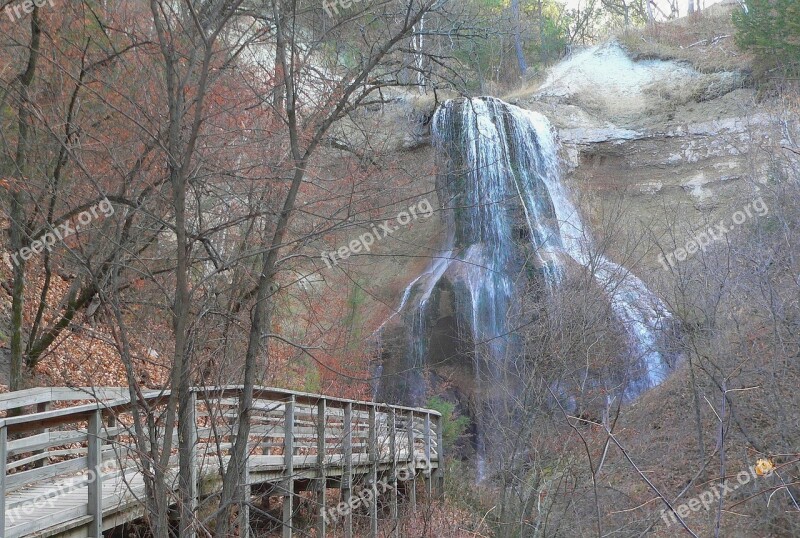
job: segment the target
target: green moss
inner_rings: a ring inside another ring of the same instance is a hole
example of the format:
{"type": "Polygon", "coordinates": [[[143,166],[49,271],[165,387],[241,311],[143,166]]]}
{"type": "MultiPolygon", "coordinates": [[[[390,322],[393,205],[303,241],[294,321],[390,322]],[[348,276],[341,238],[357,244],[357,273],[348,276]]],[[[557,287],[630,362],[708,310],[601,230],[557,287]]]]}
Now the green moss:
{"type": "Polygon", "coordinates": [[[354,343],[359,342],[363,328],[365,324],[363,308],[367,298],[367,295],[360,281],[356,281],[347,299],[347,314],[344,321],[346,327],[350,327],[352,338],[349,340],[354,343]]]}
{"type": "Polygon", "coordinates": [[[445,451],[446,454],[459,437],[464,434],[469,424],[469,418],[464,416],[458,416],[455,412],[455,404],[449,402],[438,397],[433,397],[427,402],[426,407],[437,411],[441,413],[443,418],[443,434],[442,434],[445,451]]]}

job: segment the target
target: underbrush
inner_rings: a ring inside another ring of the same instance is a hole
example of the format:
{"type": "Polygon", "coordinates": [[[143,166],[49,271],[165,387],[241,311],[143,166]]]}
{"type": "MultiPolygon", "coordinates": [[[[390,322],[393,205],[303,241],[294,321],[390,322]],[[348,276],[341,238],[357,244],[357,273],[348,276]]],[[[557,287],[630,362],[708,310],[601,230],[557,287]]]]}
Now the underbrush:
{"type": "Polygon", "coordinates": [[[700,72],[707,73],[726,71],[750,71],[752,67],[752,56],[738,49],[734,40],[736,29],[733,24],[731,16],[734,6],[712,6],[711,8],[677,20],[654,24],[641,28],[628,29],[618,36],[618,40],[627,50],[635,60],[657,59],[662,60],[675,60],[687,62],[700,72]]]}

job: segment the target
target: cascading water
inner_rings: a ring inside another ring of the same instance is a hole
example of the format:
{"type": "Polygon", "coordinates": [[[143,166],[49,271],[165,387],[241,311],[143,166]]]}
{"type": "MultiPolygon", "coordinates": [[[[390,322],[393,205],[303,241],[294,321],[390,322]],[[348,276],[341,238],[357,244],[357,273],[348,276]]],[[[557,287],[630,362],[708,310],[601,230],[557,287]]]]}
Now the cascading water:
{"type": "Polygon", "coordinates": [[[630,398],[664,380],[669,367],[656,345],[659,332],[670,315],[662,303],[633,273],[592,251],[592,240],[561,183],[556,141],[547,118],[492,98],[447,101],[433,118],[433,133],[440,169],[436,188],[444,211],[448,237],[442,256],[437,257],[426,271],[406,288],[399,310],[409,337],[402,366],[394,371],[405,372],[405,402],[420,406],[427,388],[423,372],[429,352],[428,343],[431,327],[426,325],[434,289],[446,280],[455,291],[459,318],[469,325],[475,388],[482,397],[474,417],[479,480],[484,476],[486,445],[484,418],[502,413],[504,400],[514,392],[514,379],[509,379],[507,362],[517,360],[518,347],[511,322],[520,311],[518,276],[533,265],[551,292],[563,279],[568,265],[575,263],[588,269],[608,298],[615,315],[624,326],[638,363],[632,370],[642,373],[630,377],[623,393],[630,398]]]}

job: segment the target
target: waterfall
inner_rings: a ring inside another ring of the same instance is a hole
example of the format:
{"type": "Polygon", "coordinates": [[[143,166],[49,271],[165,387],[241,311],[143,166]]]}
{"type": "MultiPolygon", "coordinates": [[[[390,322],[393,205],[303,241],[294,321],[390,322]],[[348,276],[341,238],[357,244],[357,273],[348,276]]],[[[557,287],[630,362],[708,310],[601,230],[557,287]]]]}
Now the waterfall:
{"type": "MultiPolygon", "coordinates": [[[[600,289],[607,295],[612,311],[627,333],[630,347],[639,362],[631,367],[632,374],[623,395],[631,398],[663,381],[670,366],[657,348],[658,334],[670,316],[664,304],[630,271],[593,251],[593,240],[562,183],[555,135],[546,117],[514,106],[492,97],[446,101],[434,115],[432,130],[439,168],[437,190],[444,212],[448,235],[443,252],[405,291],[399,311],[410,333],[405,362],[408,370],[421,370],[426,364],[431,327],[426,325],[433,291],[446,280],[454,287],[459,317],[469,328],[476,392],[483,396],[473,419],[476,427],[475,442],[480,479],[484,476],[487,445],[484,422],[504,412],[503,404],[514,393],[514,380],[508,377],[508,361],[514,361],[518,350],[514,321],[521,312],[519,276],[533,267],[551,293],[561,284],[570,264],[589,269],[600,289]]],[[[412,404],[427,391],[423,375],[406,376],[412,404]]]]}

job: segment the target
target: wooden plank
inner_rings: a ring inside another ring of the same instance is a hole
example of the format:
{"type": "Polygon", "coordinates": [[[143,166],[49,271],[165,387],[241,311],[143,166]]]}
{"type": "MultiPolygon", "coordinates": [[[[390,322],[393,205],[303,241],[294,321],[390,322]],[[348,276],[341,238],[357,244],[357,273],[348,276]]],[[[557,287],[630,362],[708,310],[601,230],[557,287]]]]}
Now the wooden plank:
{"type": "Polygon", "coordinates": [[[59,475],[82,470],[87,468],[87,457],[80,457],[74,459],[52,464],[39,468],[8,475],[6,479],[6,485],[7,489],[11,489],[44,480],[52,478],[59,475]]]}
{"type": "Polygon", "coordinates": [[[0,411],[6,411],[12,409],[34,405],[52,400],[52,388],[48,387],[39,387],[0,394],[0,411]]]}
{"type": "MultiPolygon", "coordinates": [[[[61,401],[99,400],[100,401],[126,399],[130,399],[130,391],[128,387],[78,387],[74,388],[66,387],[53,387],[51,390],[51,402],[61,401]]],[[[157,395],[159,391],[145,391],[144,395],[157,395]]]]}
{"type": "MultiPolygon", "coordinates": [[[[14,461],[7,464],[7,470],[12,470],[33,463],[42,463],[42,461],[51,458],[55,458],[67,456],[76,456],[86,454],[87,450],[86,448],[77,448],[73,449],[56,450],[36,453],[32,456],[14,461]]],[[[42,465],[36,465],[36,469],[44,466],[42,465]]]]}
{"type": "Polygon", "coordinates": [[[86,431],[77,430],[75,431],[55,431],[33,435],[25,438],[9,441],[8,445],[8,455],[12,456],[58,446],[80,443],[87,441],[87,435],[86,431]]]}

